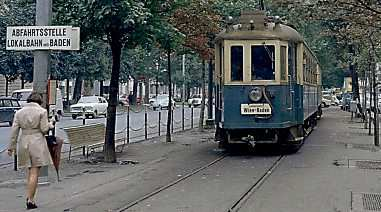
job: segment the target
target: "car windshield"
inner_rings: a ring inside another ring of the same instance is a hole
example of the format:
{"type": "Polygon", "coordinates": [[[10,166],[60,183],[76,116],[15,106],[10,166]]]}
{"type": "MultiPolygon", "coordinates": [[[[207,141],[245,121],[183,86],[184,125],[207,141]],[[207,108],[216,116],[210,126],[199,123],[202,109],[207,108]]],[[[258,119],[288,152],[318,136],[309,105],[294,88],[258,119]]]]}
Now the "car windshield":
{"type": "Polygon", "coordinates": [[[81,97],[81,99],[77,102],[80,103],[98,103],[99,101],[97,97],[93,96],[89,96],[87,97],[81,97]]]}
{"type": "Polygon", "coordinates": [[[18,99],[20,101],[26,101],[28,97],[29,97],[32,92],[31,91],[27,91],[25,92],[16,92],[12,94],[12,97],[18,99]]]}
{"type": "Polygon", "coordinates": [[[156,99],[159,100],[163,100],[168,99],[168,96],[164,95],[159,95],[161,96],[157,96],[156,99]]]}

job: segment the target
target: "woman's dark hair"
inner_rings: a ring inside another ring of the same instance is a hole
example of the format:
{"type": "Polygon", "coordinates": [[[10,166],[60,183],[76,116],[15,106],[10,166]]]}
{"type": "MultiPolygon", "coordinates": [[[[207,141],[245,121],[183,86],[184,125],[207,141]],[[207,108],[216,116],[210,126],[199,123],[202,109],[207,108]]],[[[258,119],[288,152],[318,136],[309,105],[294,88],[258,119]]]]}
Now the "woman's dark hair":
{"type": "Polygon", "coordinates": [[[34,92],[33,91],[27,99],[27,103],[32,103],[30,102],[38,103],[40,106],[42,103],[42,96],[38,93],[34,92]]]}

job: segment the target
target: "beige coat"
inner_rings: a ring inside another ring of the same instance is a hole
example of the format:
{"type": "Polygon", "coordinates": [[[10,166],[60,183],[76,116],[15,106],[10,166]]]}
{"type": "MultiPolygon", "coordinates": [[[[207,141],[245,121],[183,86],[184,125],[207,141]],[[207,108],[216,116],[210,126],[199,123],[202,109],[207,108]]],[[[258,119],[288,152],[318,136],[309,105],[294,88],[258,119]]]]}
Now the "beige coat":
{"type": "Polygon", "coordinates": [[[53,124],[49,122],[47,114],[47,110],[42,107],[36,103],[27,103],[23,108],[16,112],[13,123],[11,134],[11,142],[9,148],[15,150],[18,142],[18,166],[36,167],[45,166],[53,163],[52,162],[45,137],[49,129],[53,128],[53,124]],[[21,134],[19,138],[19,132],[21,128],[21,134]]]}

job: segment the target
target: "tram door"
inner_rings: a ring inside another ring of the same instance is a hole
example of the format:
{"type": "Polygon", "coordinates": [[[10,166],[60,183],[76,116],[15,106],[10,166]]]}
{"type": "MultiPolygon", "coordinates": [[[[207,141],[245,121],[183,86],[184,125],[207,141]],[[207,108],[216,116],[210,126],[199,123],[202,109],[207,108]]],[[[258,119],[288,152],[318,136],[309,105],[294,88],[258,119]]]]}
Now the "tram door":
{"type": "Polygon", "coordinates": [[[289,95],[290,99],[289,103],[291,119],[293,120],[297,120],[297,111],[300,106],[299,103],[300,101],[298,97],[299,95],[297,84],[297,46],[294,42],[290,42],[288,48],[288,75],[289,91],[289,95]]]}

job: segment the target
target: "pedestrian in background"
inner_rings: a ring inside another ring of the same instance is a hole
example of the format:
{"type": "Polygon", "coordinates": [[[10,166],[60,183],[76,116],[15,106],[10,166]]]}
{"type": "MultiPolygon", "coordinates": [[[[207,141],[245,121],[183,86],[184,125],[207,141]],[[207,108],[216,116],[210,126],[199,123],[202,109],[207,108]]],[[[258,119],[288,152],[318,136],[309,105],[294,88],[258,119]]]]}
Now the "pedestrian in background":
{"type": "Polygon", "coordinates": [[[16,112],[13,123],[11,133],[11,141],[8,150],[8,154],[11,156],[16,150],[17,142],[19,142],[18,149],[19,166],[24,166],[28,168],[27,181],[27,194],[26,203],[27,209],[32,209],[37,208],[34,198],[37,187],[39,174],[41,166],[46,166],[52,163],[45,136],[50,129],[54,128],[55,120],[49,122],[48,117],[47,110],[41,107],[42,101],[42,96],[39,94],[34,92],[27,98],[27,103],[23,108],[16,112]],[[18,135],[21,128],[21,136],[18,135]]]}

